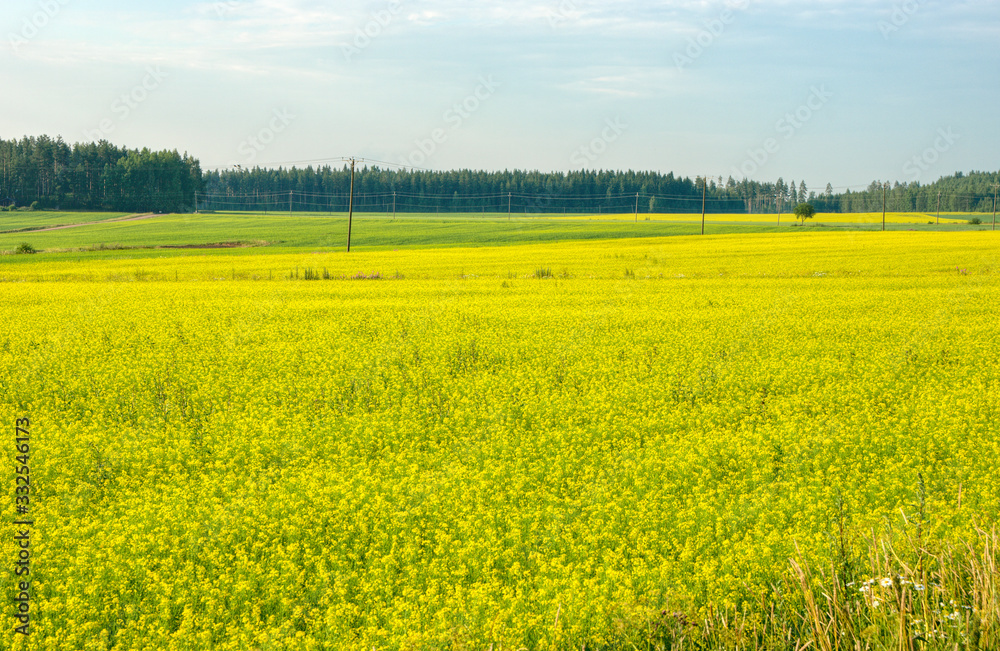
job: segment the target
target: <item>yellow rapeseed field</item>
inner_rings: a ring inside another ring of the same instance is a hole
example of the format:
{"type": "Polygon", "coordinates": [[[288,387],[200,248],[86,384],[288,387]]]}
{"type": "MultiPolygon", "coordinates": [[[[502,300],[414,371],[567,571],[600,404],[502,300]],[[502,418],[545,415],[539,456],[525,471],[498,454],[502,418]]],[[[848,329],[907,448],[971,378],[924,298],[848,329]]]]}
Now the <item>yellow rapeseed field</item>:
{"type": "MultiPolygon", "coordinates": [[[[661,612],[766,611],[798,545],[803,559],[820,565],[835,556],[844,530],[855,549],[874,533],[920,525],[923,537],[958,541],[1000,514],[999,238],[992,233],[893,232],[715,236],[466,249],[339,253],[213,254],[0,260],[0,411],[13,439],[14,418],[31,418],[33,497],[32,633],[29,639],[4,626],[0,647],[41,649],[575,649],[622,644],[661,612]]],[[[17,549],[10,534],[0,544],[2,562],[11,566],[17,549]]],[[[13,478],[3,510],[6,523],[15,520],[13,478]]]]}

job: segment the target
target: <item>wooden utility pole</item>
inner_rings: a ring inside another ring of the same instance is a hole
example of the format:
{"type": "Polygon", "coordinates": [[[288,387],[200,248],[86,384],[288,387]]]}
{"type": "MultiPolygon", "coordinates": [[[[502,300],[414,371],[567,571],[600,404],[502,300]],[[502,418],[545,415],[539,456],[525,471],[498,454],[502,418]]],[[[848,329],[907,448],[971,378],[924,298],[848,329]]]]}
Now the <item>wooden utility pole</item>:
{"type": "Polygon", "coordinates": [[[289,217],[293,216],[292,215],[293,209],[293,192],[295,191],[290,191],[289,196],[289,217]]]}
{"type": "Polygon", "coordinates": [[[637,191],[636,195],[635,212],[635,222],[637,223],[638,219],[639,203],[639,194],[637,191]]]}
{"type": "Polygon", "coordinates": [[[940,208],[941,196],[941,192],[939,189],[937,200],[937,208],[936,225],[939,225],[940,221],[940,208]]]}
{"type": "Polygon", "coordinates": [[[992,230],[996,231],[996,222],[997,206],[997,202],[998,188],[1000,188],[1000,184],[995,183],[994,186],[995,192],[994,196],[993,223],[992,230]]]}
{"type": "Polygon", "coordinates": [[[778,225],[780,228],[780,222],[783,206],[783,198],[784,197],[779,194],[778,199],[778,225]]]}
{"type": "Polygon", "coordinates": [[[395,220],[396,216],[396,191],[394,191],[393,194],[393,221],[395,220]]]}
{"type": "Polygon", "coordinates": [[[702,221],[701,234],[704,235],[705,233],[705,217],[706,213],[707,191],[707,176],[703,178],[703,200],[702,221]]]}
{"type": "Polygon", "coordinates": [[[509,192],[508,195],[508,221],[511,221],[511,192],[509,192]]]}
{"type": "Polygon", "coordinates": [[[351,249],[351,243],[353,214],[354,192],[355,161],[352,157],[351,162],[351,177],[350,186],[349,209],[349,226],[347,242],[347,252],[349,253],[351,249]]]}
{"type": "Polygon", "coordinates": [[[886,198],[888,186],[888,181],[883,186],[883,210],[882,231],[885,231],[886,227],[886,198]]]}

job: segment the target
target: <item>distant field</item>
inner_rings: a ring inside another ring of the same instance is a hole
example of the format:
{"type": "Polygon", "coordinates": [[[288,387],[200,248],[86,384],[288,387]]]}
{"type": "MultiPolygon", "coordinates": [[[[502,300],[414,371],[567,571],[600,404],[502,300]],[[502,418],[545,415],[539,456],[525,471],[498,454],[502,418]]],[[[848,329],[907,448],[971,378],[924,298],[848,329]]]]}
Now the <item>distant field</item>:
{"type": "MultiPolygon", "coordinates": [[[[791,212],[784,212],[780,216],[776,213],[770,214],[706,214],[706,223],[777,224],[779,220],[782,225],[788,226],[798,221],[791,212]]],[[[807,220],[806,224],[862,224],[867,225],[882,224],[882,212],[876,213],[818,213],[812,220],[807,220]]],[[[886,213],[886,224],[926,224],[936,222],[936,215],[925,213],[886,213]]],[[[638,221],[696,222],[700,224],[702,214],[638,214],[638,221]]],[[[621,221],[636,221],[636,213],[626,213],[613,215],[571,215],[567,216],[553,215],[545,216],[551,219],[597,219],[621,221]]],[[[984,223],[990,219],[992,215],[950,214],[941,213],[941,224],[963,223],[974,216],[978,216],[984,223]]]]}
{"type": "MultiPolygon", "coordinates": [[[[158,215],[138,221],[113,221],[123,214],[43,213],[12,213],[0,215],[10,230],[100,221],[78,227],[44,232],[33,231],[0,233],[0,251],[11,252],[25,241],[38,250],[65,251],[93,248],[115,248],[201,246],[220,243],[241,243],[253,246],[334,249],[347,246],[347,216],[342,214],[288,213],[255,214],[249,213],[215,213],[158,215]]],[[[698,234],[701,230],[701,215],[638,215],[588,215],[519,214],[508,219],[506,214],[476,213],[440,214],[399,213],[396,219],[384,213],[355,214],[351,244],[357,248],[399,248],[455,246],[485,246],[556,241],[637,238],[698,234]]],[[[789,231],[799,227],[791,215],[785,214],[778,225],[777,215],[707,215],[705,232],[713,234],[789,231]]],[[[921,212],[888,215],[887,227],[940,230],[976,228],[964,223],[968,216],[942,215],[940,226],[926,223],[934,220],[921,212]]],[[[806,229],[880,229],[881,214],[838,215],[824,213],[806,223],[806,229]]]]}
{"type": "MultiPolygon", "coordinates": [[[[12,251],[22,242],[29,242],[38,250],[59,250],[101,247],[177,246],[232,242],[240,242],[287,247],[337,248],[346,246],[348,223],[346,215],[286,214],[209,213],[205,214],[161,215],[137,222],[109,222],[56,231],[37,233],[0,234],[0,251],[12,251]]],[[[523,215],[508,221],[506,216],[406,214],[394,220],[382,213],[354,215],[352,246],[385,248],[439,246],[474,246],[567,240],[649,237],[700,233],[700,224],[671,221],[629,223],[623,220],[578,218],[573,219],[523,215]]],[[[759,232],[768,228],[758,224],[725,224],[714,227],[713,232],[759,232]]]]}
{"type": "Polygon", "coordinates": [[[42,211],[30,212],[12,211],[14,212],[0,212],[0,238],[6,233],[27,229],[46,228],[64,225],[103,221],[125,217],[127,213],[118,213],[58,212],[42,211]]]}

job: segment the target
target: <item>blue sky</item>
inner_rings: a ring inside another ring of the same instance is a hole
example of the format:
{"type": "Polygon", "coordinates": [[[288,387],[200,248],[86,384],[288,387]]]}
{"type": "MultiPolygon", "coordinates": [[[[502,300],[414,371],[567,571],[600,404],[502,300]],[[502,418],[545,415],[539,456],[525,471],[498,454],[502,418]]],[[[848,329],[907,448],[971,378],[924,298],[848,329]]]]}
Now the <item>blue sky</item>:
{"type": "Polygon", "coordinates": [[[103,138],[124,146],[178,149],[199,157],[205,168],[319,162],[351,155],[429,169],[633,169],[764,180],[805,180],[810,188],[865,186],[874,179],[929,182],[958,170],[1000,170],[1000,14],[994,1],[754,0],[656,2],[567,0],[526,1],[386,0],[359,2],[253,0],[118,2],[107,0],[5,0],[0,8],[0,88],[0,138],[51,134],[73,142],[103,138]]]}

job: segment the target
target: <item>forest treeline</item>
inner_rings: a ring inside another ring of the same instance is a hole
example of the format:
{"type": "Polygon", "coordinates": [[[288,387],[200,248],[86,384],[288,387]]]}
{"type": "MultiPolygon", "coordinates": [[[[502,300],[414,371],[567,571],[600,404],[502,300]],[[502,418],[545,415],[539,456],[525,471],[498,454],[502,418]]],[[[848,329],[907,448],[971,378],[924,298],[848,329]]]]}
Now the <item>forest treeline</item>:
{"type": "Polygon", "coordinates": [[[8,141],[0,139],[0,165],[2,169],[0,180],[0,206],[30,206],[71,210],[107,210],[125,212],[185,212],[193,209],[195,192],[203,185],[202,173],[199,162],[186,154],[181,155],[176,151],[137,150],[118,147],[107,142],[68,145],[60,138],[41,136],[8,141]]]}
{"type": "MultiPolygon", "coordinates": [[[[810,201],[819,212],[878,212],[885,206],[891,212],[988,212],[993,210],[995,189],[1000,173],[986,172],[957,173],[929,184],[895,182],[883,193],[884,182],[875,181],[863,190],[810,189],[800,180],[764,182],[710,176],[704,189],[702,179],[653,172],[584,170],[567,172],[386,169],[376,166],[358,166],[354,180],[355,210],[395,210],[403,212],[631,212],[701,212],[703,200],[708,213],[761,213],[790,212],[799,202],[810,201]]],[[[189,212],[195,210],[251,210],[340,211],[348,208],[352,175],[348,166],[235,169],[203,172],[197,159],[171,151],[135,150],[102,142],[67,145],[62,139],[43,136],[0,141],[0,206],[145,212],[189,212]]]]}

